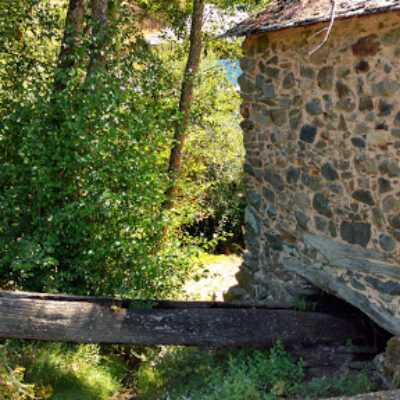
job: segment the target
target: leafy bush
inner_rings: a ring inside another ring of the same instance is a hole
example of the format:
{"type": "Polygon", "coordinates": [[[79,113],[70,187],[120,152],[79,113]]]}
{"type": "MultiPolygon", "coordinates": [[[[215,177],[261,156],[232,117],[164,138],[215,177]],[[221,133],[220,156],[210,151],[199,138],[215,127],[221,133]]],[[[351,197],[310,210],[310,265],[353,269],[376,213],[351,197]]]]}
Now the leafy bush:
{"type": "Polygon", "coordinates": [[[112,293],[119,289],[129,290],[137,295],[158,294],[167,289],[170,280],[183,271],[179,263],[183,260],[167,248],[157,254],[163,222],[159,213],[165,187],[165,176],[160,173],[160,155],[165,149],[167,141],[161,122],[169,119],[164,110],[146,102],[146,97],[134,90],[121,90],[119,83],[104,86],[93,93],[76,93],[72,96],[58,96],[56,100],[45,98],[23,105],[15,104],[12,112],[2,114],[0,149],[0,185],[3,189],[0,201],[0,214],[3,222],[0,233],[0,263],[2,267],[1,285],[34,290],[58,290],[79,293],[112,293]]]}
{"type": "MultiPolygon", "coordinates": [[[[139,298],[165,296],[178,286],[189,269],[187,252],[179,247],[179,237],[172,237],[161,246],[159,240],[163,225],[170,223],[162,216],[161,207],[167,182],[165,172],[173,114],[173,85],[161,64],[140,42],[126,44],[124,40],[130,36],[121,34],[128,25],[126,21],[115,28],[120,36],[109,44],[107,51],[107,72],[96,75],[82,83],[83,71],[91,43],[83,42],[75,72],[65,77],[68,86],[62,91],[53,90],[53,74],[27,76],[24,72],[17,76],[17,84],[11,84],[5,75],[0,78],[2,88],[9,87],[0,97],[0,220],[0,287],[42,291],[58,291],[82,294],[110,294],[121,293],[139,298]],[[24,96],[19,95],[22,86],[24,96]]],[[[7,62],[18,64],[19,56],[7,62]]]]}
{"type": "MultiPolygon", "coordinates": [[[[82,83],[91,45],[89,38],[82,37],[74,68],[61,76],[67,87],[60,92],[53,88],[54,75],[62,72],[55,69],[65,9],[46,1],[29,0],[16,2],[9,11],[9,17],[0,23],[1,44],[0,63],[7,66],[0,77],[0,217],[3,223],[0,227],[0,286],[4,288],[84,294],[122,294],[140,298],[166,296],[182,283],[182,278],[189,274],[188,253],[181,245],[182,237],[174,233],[160,246],[160,234],[166,224],[177,227],[197,224],[210,227],[205,236],[211,240],[217,234],[241,230],[243,199],[236,195],[242,191],[240,182],[243,151],[240,133],[236,125],[238,96],[216,64],[216,56],[209,56],[203,66],[185,158],[185,175],[179,200],[171,215],[162,215],[161,209],[167,184],[166,169],[172,128],[176,118],[177,92],[182,76],[180,67],[173,75],[176,55],[181,53],[180,66],[185,56],[184,46],[178,44],[166,56],[158,52],[154,54],[139,40],[132,42],[130,16],[120,12],[118,21],[111,21],[110,43],[106,46],[107,71],[82,83]]],[[[200,235],[199,229],[193,227],[188,233],[200,235]]]]}

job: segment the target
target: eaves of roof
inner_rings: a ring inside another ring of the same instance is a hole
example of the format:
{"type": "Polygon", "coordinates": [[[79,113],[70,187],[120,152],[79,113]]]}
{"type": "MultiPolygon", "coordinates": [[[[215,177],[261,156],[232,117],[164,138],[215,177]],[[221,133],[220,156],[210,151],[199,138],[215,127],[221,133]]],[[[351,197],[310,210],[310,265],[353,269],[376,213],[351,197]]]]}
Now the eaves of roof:
{"type": "MultiPolygon", "coordinates": [[[[220,37],[246,36],[264,32],[273,31],[294,27],[329,21],[332,15],[334,0],[272,0],[270,4],[263,10],[243,21],[227,31],[220,37]]],[[[335,19],[342,19],[396,10],[400,10],[400,0],[336,0],[336,8],[335,19]]]]}

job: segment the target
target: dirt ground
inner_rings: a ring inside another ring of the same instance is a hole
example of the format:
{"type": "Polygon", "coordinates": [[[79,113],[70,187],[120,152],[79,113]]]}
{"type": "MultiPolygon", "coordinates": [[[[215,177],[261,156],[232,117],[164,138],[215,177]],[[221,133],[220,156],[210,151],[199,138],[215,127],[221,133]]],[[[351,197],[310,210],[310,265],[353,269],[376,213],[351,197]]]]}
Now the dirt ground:
{"type": "Polygon", "coordinates": [[[187,283],[184,288],[188,295],[187,300],[204,300],[223,301],[223,293],[227,291],[232,286],[236,285],[237,283],[235,276],[239,269],[239,267],[242,262],[242,258],[236,255],[205,255],[201,260],[204,265],[210,272],[208,278],[204,278],[197,282],[192,280],[187,283]]]}

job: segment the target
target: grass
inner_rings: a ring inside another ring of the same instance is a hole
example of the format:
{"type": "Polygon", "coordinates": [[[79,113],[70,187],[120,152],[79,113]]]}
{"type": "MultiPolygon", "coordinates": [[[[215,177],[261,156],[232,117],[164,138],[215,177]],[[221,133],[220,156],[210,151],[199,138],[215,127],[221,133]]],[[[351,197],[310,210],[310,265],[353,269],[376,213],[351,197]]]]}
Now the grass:
{"type": "Polygon", "coordinates": [[[76,399],[95,400],[107,400],[121,388],[121,381],[127,371],[122,360],[110,355],[102,356],[100,346],[94,345],[81,345],[50,343],[40,343],[8,340],[2,347],[2,362],[15,368],[21,367],[25,370],[24,379],[25,384],[34,384],[40,387],[52,387],[52,400],[72,400],[76,399]]]}

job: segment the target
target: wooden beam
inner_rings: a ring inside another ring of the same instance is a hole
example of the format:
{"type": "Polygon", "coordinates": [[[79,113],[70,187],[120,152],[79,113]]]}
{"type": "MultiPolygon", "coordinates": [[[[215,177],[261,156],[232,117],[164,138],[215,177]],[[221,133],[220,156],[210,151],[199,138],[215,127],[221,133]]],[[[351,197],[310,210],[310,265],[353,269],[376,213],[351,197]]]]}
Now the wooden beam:
{"type": "Polygon", "coordinates": [[[340,317],[314,312],[299,312],[291,310],[275,310],[249,305],[214,302],[198,302],[142,301],[116,299],[0,291],[0,337],[4,338],[83,343],[119,343],[149,345],[239,346],[246,345],[270,346],[280,340],[283,344],[298,343],[308,344],[333,342],[359,339],[363,337],[363,330],[352,322],[340,317]]]}

